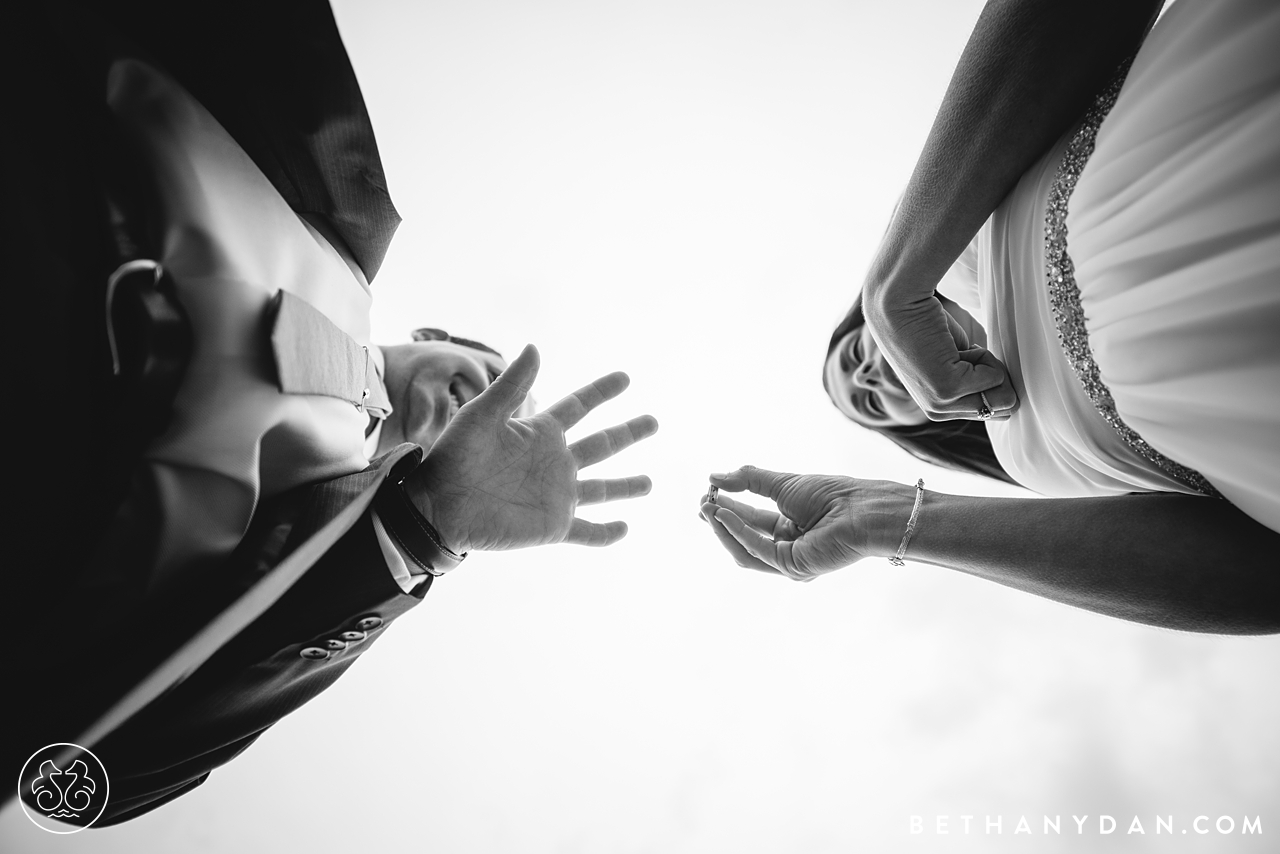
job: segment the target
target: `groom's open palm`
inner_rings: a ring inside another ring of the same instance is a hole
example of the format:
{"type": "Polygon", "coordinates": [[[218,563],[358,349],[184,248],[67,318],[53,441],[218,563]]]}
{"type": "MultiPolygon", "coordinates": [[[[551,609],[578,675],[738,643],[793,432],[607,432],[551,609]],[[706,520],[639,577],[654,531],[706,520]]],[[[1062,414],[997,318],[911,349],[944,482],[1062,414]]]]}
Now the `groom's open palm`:
{"type": "Polygon", "coordinates": [[[647,414],[566,444],[565,433],[598,405],[621,394],[630,383],[625,373],[612,373],[563,398],[543,412],[527,418],[513,418],[534,383],[539,368],[539,352],[531,345],[483,392],[459,411],[405,485],[412,500],[437,529],[448,547],[455,552],[511,549],[562,542],[599,546],[612,544],[627,534],[625,522],[593,523],[575,517],[576,506],[647,495],[652,481],[644,475],[613,479],[578,480],[578,472],[657,432],[657,420],[647,414]]]}

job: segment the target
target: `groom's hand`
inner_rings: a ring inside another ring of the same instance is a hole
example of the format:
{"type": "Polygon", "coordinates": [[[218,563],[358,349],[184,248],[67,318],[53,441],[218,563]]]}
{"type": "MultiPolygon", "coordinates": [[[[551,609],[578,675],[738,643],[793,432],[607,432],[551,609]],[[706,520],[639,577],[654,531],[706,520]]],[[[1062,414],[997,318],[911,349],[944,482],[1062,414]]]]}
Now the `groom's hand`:
{"type": "Polygon", "coordinates": [[[600,480],[578,480],[578,472],[657,432],[657,420],[647,414],[566,445],[565,433],[595,407],[625,391],[630,379],[621,371],[602,377],[530,418],[513,418],[535,381],[540,355],[530,344],[488,388],[460,410],[413,473],[404,481],[407,494],[424,516],[432,522],[448,548],[458,554],[473,550],[501,550],[563,542],[600,546],[614,543],[627,533],[625,522],[593,523],[575,517],[576,506],[646,495],[651,489],[651,480],[645,475],[600,480]]]}

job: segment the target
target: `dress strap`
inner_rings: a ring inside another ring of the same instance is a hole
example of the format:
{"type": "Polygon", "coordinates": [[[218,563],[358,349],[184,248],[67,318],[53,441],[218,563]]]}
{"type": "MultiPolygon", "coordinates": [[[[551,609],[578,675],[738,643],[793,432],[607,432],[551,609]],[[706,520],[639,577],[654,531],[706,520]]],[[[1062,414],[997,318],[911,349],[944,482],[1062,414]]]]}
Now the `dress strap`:
{"type": "Polygon", "coordinates": [[[1133,60],[1131,56],[1121,64],[1107,85],[1086,112],[1081,124],[1068,145],[1049,191],[1045,217],[1045,262],[1049,301],[1064,354],[1096,410],[1130,449],[1168,474],[1204,495],[1223,498],[1220,492],[1199,472],[1167,457],[1153,447],[1120,417],[1109,389],[1103,381],[1091,347],[1079,290],[1074,275],[1074,265],[1068,253],[1066,223],[1069,199],[1094,148],[1099,127],[1115,103],[1133,60]]]}

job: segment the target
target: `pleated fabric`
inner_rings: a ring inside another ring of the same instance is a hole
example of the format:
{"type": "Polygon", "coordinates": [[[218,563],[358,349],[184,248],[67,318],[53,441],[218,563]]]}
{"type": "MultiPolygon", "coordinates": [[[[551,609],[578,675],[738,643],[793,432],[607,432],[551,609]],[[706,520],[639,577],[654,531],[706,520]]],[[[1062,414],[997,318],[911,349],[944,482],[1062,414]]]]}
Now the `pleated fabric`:
{"type": "Polygon", "coordinates": [[[1159,23],[1139,53],[1114,108],[1099,130],[1097,144],[1072,198],[1068,218],[1068,242],[1096,363],[1123,420],[1165,455],[1197,470],[1236,506],[1273,529],[1280,530],[1280,6],[1268,0],[1178,0],[1159,23]]]}
{"type": "MultiPolygon", "coordinates": [[[[1266,0],[1179,0],[1162,16],[1137,55],[1068,202],[1067,251],[1074,265],[1087,342],[1120,418],[1161,454],[1202,474],[1225,498],[1262,523],[1280,531],[1280,50],[1280,4],[1266,0]]],[[[1153,491],[1195,493],[1194,489],[1136,451],[1099,412],[1063,351],[1050,301],[1045,264],[1045,210],[1062,158],[1077,129],[1073,128],[1029,171],[976,237],[978,300],[992,350],[1007,364],[1023,407],[1007,422],[988,425],[998,459],[1019,482],[1048,496],[1081,496],[1153,491]]]]}

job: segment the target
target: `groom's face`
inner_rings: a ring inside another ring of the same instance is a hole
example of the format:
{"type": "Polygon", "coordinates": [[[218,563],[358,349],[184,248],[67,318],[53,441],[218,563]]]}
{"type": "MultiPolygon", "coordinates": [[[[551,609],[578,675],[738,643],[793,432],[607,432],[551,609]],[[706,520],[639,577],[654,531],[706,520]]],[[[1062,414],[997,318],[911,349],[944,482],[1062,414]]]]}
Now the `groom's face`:
{"type": "Polygon", "coordinates": [[[402,442],[412,442],[429,449],[462,406],[480,394],[507,366],[499,355],[451,341],[424,341],[382,348],[385,360],[385,379],[393,413],[384,424],[379,443],[378,454],[402,442]]]}

